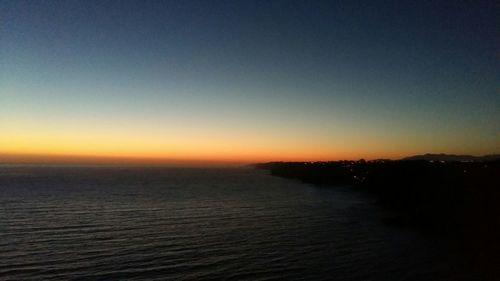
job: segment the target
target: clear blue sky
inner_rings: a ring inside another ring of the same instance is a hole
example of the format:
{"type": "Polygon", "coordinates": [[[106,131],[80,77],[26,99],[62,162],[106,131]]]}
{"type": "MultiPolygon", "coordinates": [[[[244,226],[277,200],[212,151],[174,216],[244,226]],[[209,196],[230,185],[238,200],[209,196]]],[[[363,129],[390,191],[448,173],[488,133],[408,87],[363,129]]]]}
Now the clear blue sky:
{"type": "Polygon", "coordinates": [[[0,1],[0,153],[38,153],[76,155],[138,156],[193,159],[315,159],[397,157],[407,154],[433,152],[483,154],[500,152],[500,112],[498,40],[498,9],[492,1],[0,1]]]}

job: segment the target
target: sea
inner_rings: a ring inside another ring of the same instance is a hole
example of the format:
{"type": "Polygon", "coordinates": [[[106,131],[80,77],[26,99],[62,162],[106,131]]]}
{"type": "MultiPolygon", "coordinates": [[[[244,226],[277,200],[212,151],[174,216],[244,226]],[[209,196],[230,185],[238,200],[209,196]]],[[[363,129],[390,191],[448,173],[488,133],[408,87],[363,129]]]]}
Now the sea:
{"type": "Polygon", "coordinates": [[[376,198],[347,186],[321,187],[272,176],[266,171],[247,167],[213,168],[50,166],[13,166],[5,165],[0,167],[0,280],[385,280],[479,280],[477,275],[467,268],[467,260],[463,258],[460,249],[446,238],[409,226],[397,226],[385,223],[385,218],[391,213],[377,204],[376,198]]]}

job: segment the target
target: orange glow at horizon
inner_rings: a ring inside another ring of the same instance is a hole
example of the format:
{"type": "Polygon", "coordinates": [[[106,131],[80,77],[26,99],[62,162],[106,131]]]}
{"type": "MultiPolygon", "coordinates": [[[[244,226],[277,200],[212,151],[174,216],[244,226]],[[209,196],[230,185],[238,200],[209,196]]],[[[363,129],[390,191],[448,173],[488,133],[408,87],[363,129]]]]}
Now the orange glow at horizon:
{"type": "Polygon", "coordinates": [[[324,144],[303,140],[284,142],[277,139],[265,139],[237,137],[225,141],[211,138],[180,138],[176,139],[160,138],[148,138],[102,135],[95,137],[83,133],[70,135],[61,134],[56,136],[26,135],[13,135],[5,136],[0,139],[0,163],[3,157],[16,163],[16,159],[42,159],[46,162],[53,160],[69,158],[77,162],[81,159],[99,159],[128,162],[135,161],[146,163],[168,162],[175,161],[249,163],[272,161],[315,161],[349,159],[399,158],[408,154],[404,152],[383,155],[379,152],[352,148],[348,149],[337,144],[324,144]]]}
{"type": "Polygon", "coordinates": [[[0,123],[0,162],[65,162],[161,163],[251,163],[273,161],[315,161],[371,159],[398,159],[410,155],[427,153],[488,154],[488,147],[495,147],[495,135],[490,139],[484,139],[484,146],[457,143],[452,135],[436,143],[435,136],[417,132],[410,134],[382,128],[359,127],[355,128],[347,126],[337,127],[335,123],[325,124],[314,122],[315,126],[287,127],[288,123],[254,124],[246,128],[231,126],[226,123],[214,121],[197,122],[191,121],[158,123],[144,122],[136,123],[130,119],[124,120],[117,119],[100,121],[92,120],[62,119],[44,120],[35,118],[18,118],[11,122],[0,123]]]}
{"type": "Polygon", "coordinates": [[[338,147],[316,146],[312,145],[308,147],[291,145],[284,143],[271,143],[264,149],[264,144],[257,142],[252,144],[251,141],[237,144],[219,143],[212,141],[204,140],[202,145],[187,141],[183,144],[172,142],[139,141],[119,142],[110,139],[106,142],[87,139],[72,142],[62,136],[56,140],[50,139],[37,139],[37,142],[31,141],[21,138],[10,137],[0,140],[0,162],[4,159],[11,162],[76,162],[87,162],[98,163],[102,162],[133,163],[175,163],[179,162],[222,163],[242,163],[240,164],[273,161],[323,161],[349,159],[355,160],[360,158],[371,159],[382,158],[397,159],[417,152],[407,151],[401,151],[384,154],[376,151],[347,149],[346,147],[338,147]]]}

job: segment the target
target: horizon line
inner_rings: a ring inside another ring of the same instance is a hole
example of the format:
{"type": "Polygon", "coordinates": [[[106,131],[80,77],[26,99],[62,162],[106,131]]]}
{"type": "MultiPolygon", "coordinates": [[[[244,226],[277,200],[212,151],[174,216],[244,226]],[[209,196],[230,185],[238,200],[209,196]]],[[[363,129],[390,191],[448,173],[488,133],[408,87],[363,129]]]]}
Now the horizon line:
{"type": "Polygon", "coordinates": [[[401,157],[378,157],[372,158],[356,157],[357,159],[338,158],[318,159],[228,159],[187,158],[148,157],[132,156],[83,155],[73,154],[42,154],[20,153],[4,153],[0,152],[0,165],[79,165],[102,166],[135,166],[139,165],[146,166],[233,166],[242,166],[260,163],[277,162],[313,162],[346,161],[357,161],[363,159],[367,161],[380,160],[400,160],[404,158],[419,155],[440,155],[438,154],[461,156],[473,156],[477,157],[500,154],[499,153],[477,154],[430,153],[428,152],[424,153],[408,155],[401,157]]]}

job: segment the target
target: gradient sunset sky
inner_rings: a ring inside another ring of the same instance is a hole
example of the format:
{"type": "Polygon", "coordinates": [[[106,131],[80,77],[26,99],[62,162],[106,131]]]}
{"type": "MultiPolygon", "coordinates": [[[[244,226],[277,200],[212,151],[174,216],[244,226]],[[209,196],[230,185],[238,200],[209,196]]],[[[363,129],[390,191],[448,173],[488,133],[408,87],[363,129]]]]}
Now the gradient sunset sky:
{"type": "Polygon", "coordinates": [[[392,158],[424,153],[484,154],[500,152],[499,31],[495,1],[167,1],[10,1],[0,1],[0,156],[13,160],[31,155],[52,158],[74,156],[248,162],[278,160],[316,160],[392,158]]]}

